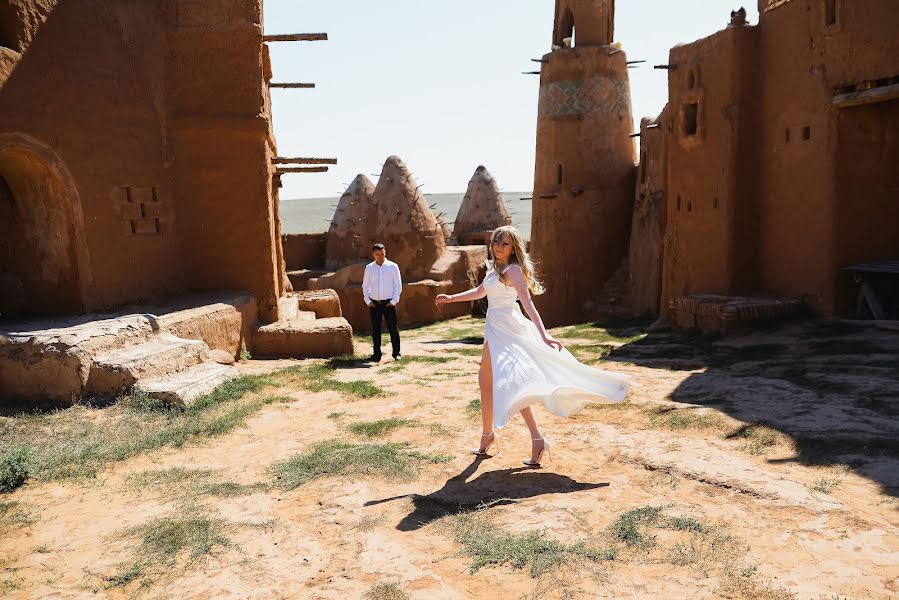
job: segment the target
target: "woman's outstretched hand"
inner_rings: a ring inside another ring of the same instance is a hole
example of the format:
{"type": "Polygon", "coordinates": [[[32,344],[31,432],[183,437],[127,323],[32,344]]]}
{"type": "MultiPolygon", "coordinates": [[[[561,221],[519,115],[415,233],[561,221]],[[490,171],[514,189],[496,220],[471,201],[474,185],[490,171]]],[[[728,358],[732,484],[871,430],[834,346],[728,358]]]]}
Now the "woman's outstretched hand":
{"type": "Polygon", "coordinates": [[[439,305],[452,302],[452,301],[449,295],[445,294],[440,294],[436,296],[435,301],[435,305],[439,305]]]}
{"type": "Polygon", "coordinates": [[[543,338],[544,343],[555,350],[560,351],[563,349],[562,343],[552,337],[552,336],[546,335],[543,338]]]}

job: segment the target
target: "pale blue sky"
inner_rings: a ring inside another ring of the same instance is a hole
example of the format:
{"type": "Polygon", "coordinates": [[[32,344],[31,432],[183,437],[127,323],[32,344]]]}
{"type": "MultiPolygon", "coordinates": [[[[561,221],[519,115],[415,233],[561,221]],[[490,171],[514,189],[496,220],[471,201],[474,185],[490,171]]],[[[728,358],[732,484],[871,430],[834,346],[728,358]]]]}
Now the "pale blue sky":
{"type": "MultiPolygon", "coordinates": [[[[297,0],[265,0],[265,33],[328,32],[330,41],[271,43],[274,82],[316,82],[317,89],[272,90],[274,125],[281,156],[337,157],[340,163],[327,174],[285,175],[281,199],[339,196],[357,173],[365,173],[375,180],[385,158],[394,153],[404,158],[426,193],[462,192],[478,164],[485,164],[506,191],[528,191],[532,188],[539,75],[521,75],[540,66],[532,61],[550,50],[553,22],[554,0],[333,0],[315,3],[297,0]]],[[[666,62],[670,46],[704,37],[726,26],[731,9],[740,7],[740,0],[618,0],[616,11],[616,38],[631,59],[649,61],[630,72],[635,121],[659,113],[667,100],[667,74],[651,66],[666,62]]],[[[744,0],[752,24],[759,20],[755,0],[744,0]]]]}

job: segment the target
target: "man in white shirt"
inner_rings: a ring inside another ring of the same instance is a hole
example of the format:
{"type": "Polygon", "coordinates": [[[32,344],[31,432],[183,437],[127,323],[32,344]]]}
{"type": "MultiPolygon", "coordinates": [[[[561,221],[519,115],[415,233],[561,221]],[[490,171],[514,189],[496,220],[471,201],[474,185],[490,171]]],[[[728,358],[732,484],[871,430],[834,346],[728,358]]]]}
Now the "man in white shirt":
{"type": "Polygon", "coordinates": [[[372,327],[373,353],[370,360],[377,362],[381,361],[381,325],[382,317],[386,319],[388,329],[390,334],[393,358],[397,361],[401,359],[399,334],[397,326],[397,317],[396,306],[399,301],[402,290],[402,284],[400,270],[397,264],[386,259],[386,250],[383,244],[377,243],[372,246],[372,255],[375,260],[366,266],[363,279],[363,295],[365,303],[369,306],[372,327]]]}

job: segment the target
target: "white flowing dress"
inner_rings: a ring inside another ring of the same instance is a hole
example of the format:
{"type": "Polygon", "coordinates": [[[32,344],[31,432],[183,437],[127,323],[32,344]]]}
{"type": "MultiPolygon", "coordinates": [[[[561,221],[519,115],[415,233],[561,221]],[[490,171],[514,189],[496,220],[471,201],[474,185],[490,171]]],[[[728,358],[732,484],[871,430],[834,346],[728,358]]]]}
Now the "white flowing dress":
{"type": "Polygon", "coordinates": [[[485,338],[490,350],[493,378],[494,428],[503,428],[511,417],[527,406],[541,403],[553,414],[567,418],[580,411],[588,403],[614,403],[624,401],[629,388],[629,378],[625,375],[601,370],[582,364],[566,348],[560,351],[546,345],[535,325],[525,317],[517,303],[518,293],[514,288],[505,285],[494,270],[490,270],[483,282],[488,297],[488,309],[486,317],[485,338]]]}

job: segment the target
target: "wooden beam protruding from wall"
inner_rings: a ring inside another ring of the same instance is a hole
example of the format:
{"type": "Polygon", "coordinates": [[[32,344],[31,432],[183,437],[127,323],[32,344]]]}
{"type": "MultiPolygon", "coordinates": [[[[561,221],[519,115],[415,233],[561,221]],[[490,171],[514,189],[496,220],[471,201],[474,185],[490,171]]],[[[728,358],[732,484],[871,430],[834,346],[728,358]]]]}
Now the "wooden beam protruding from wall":
{"type": "Polygon", "coordinates": [[[337,165],[337,158],[316,158],[312,157],[306,158],[297,158],[275,157],[271,160],[273,164],[298,164],[321,165],[337,165]]]}
{"type": "Polygon", "coordinates": [[[328,41],[328,33],[305,33],[303,34],[288,34],[266,35],[263,36],[263,42],[269,42],[294,41],[328,41]]]}
{"type": "Polygon", "coordinates": [[[328,172],[329,168],[325,166],[320,167],[289,167],[276,169],[276,174],[293,173],[317,173],[328,172]]]}

